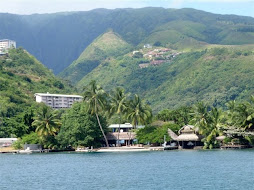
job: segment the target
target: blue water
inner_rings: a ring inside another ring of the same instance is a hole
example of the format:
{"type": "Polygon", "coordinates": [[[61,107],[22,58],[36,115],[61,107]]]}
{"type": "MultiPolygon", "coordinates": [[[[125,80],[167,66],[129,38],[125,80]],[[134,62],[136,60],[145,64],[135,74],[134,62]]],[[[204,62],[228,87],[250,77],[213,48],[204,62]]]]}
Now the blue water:
{"type": "Polygon", "coordinates": [[[136,189],[148,190],[175,189],[194,190],[201,189],[226,189],[231,190],[235,189],[254,190],[254,150],[237,150],[233,151],[229,150],[197,151],[191,150],[189,151],[140,152],[130,153],[59,153],[37,154],[26,155],[14,154],[0,154],[0,189],[9,189],[28,190],[33,189],[37,190],[44,189],[55,190],[62,189],[60,190],[93,189],[136,189]]]}

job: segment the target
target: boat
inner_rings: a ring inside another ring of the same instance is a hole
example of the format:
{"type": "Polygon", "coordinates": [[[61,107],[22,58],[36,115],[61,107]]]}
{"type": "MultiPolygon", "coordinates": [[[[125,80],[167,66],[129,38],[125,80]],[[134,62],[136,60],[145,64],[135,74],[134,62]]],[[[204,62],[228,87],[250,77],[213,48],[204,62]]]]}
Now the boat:
{"type": "Polygon", "coordinates": [[[31,150],[30,147],[28,147],[24,150],[17,151],[19,152],[17,153],[26,154],[36,153],[40,153],[43,151],[39,149],[37,150],[31,150]]]}
{"type": "Polygon", "coordinates": [[[76,149],[75,152],[92,152],[92,149],[86,148],[80,148],[80,147],[76,149]]]}

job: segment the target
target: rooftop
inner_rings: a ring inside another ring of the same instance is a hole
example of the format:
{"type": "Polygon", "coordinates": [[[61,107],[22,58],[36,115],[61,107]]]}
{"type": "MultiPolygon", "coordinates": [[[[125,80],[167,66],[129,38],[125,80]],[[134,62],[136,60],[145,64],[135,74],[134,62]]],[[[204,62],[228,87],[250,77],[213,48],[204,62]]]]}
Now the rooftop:
{"type": "MultiPolygon", "coordinates": [[[[126,124],[120,124],[120,128],[133,128],[132,124],[128,123],[124,123],[126,124]]],[[[107,128],[119,128],[119,124],[112,124],[107,128]]]]}
{"type": "MultiPolygon", "coordinates": [[[[120,128],[133,128],[133,125],[129,123],[124,123],[126,124],[120,124],[120,128]]],[[[119,128],[119,124],[112,124],[107,128],[119,128]]],[[[144,126],[137,126],[137,128],[144,128],[144,126]]]]}
{"type": "Polygon", "coordinates": [[[7,41],[12,41],[14,40],[6,39],[0,39],[0,42],[7,41]]]}
{"type": "Polygon", "coordinates": [[[78,95],[72,95],[58,94],[43,93],[35,93],[34,96],[45,96],[60,97],[70,97],[83,98],[82,96],[78,95]]]}
{"type": "Polygon", "coordinates": [[[192,134],[196,133],[195,127],[192,125],[186,125],[182,127],[178,132],[180,134],[192,134]]]}
{"type": "Polygon", "coordinates": [[[182,134],[177,137],[177,141],[200,141],[200,137],[195,134],[182,134]]]}

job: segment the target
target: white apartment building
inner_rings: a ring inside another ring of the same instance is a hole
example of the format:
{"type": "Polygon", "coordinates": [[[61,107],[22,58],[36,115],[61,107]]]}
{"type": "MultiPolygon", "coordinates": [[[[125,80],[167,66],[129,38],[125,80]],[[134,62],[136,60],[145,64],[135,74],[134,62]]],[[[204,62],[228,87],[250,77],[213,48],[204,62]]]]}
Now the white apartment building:
{"type": "Polygon", "coordinates": [[[70,108],[74,102],[78,101],[82,101],[83,97],[78,95],[67,95],[59,94],[41,93],[35,93],[36,102],[42,102],[51,107],[56,109],[65,108],[70,108]]]}
{"type": "Polygon", "coordinates": [[[6,50],[10,49],[11,48],[16,48],[16,42],[12,40],[6,39],[1,39],[0,42],[0,52],[6,50]]]}

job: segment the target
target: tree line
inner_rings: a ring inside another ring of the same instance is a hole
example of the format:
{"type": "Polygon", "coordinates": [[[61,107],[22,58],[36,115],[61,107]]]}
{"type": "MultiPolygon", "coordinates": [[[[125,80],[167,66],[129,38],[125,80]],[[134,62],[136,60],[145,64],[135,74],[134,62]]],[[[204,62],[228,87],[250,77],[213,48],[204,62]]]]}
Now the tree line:
{"type": "Polygon", "coordinates": [[[173,110],[166,109],[159,112],[156,117],[160,120],[167,121],[173,121],[174,124],[178,125],[178,127],[174,126],[172,131],[177,132],[181,126],[189,124],[194,125],[199,134],[203,136],[204,148],[215,148],[219,146],[219,142],[216,137],[225,136],[224,143],[232,143],[234,140],[241,144],[252,145],[254,144],[254,96],[251,96],[250,100],[242,102],[230,101],[226,104],[226,109],[219,108],[205,104],[204,102],[200,102],[192,106],[186,107],[181,107],[177,109],[173,110]]]}
{"type": "Polygon", "coordinates": [[[149,105],[142,101],[140,97],[136,94],[132,96],[122,88],[118,87],[109,93],[103,90],[103,88],[97,85],[96,81],[91,81],[89,85],[84,88],[83,97],[83,102],[76,102],[70,109],[64,110],[54,110],[42,103],[38,104],[38,110],[33,110],[30,116],[30,128],[29,133],[24,134],[16,144],[20,146],[25,143],[40,143],[46,148],[60,148],[64,149],[69,148],[75,148],[79,146],[90,146],[99,147],[103,145],[109,146],[106,134],[108,131],[108,121],[113,122],[131,122],[135,128],[138,124],[146,124],[152,120],[152,111],[149,105]]]}
{"type": "Polygon", "coordinates": [[[20,139],[16,144],[20,146],[25,143],[32,144],[40,143],[46,148],[56,148],[60,149],[73,148],[80,146],[90,146],[99,147],[103,145],[109,146],[106,134],[109,131],[107,127],[109,123],[119,123],[130,122],[135,128],[142,123],[146,125],[144,129],[133,129],[137,134],[138,143],[151,144],[160,144],[164,142],[164,135],[167,141],[171,140],[167,130],[168,128],[177,133],[181,127],[188,124],[193,125],[201,136],[204,143],[204,148],[215,148],[219,146],[219,142],[216,137],[225,136],[224,143],[236,141],[242,144],[254,145],[254,96],[251,96],[250,100],[243,102],[231,101],[226,104],[226,109],[210,106],[201,101],[193,106],[185,106],[170,110],[166,109],[162,110],[153,116],[151,107],[143,101],[137,94],[133,95],[126,93],[123,88],[118,87],[108,93],[93,80],[83,90],[83,102],[77,102],[69,109],[54,110],[42,103],[37,103],[29,108],[25,108],[24,112],[19,115],[19,119],[14,122],[13,118],[1,117],[0,122],[0,137],[19,137],[20,139]]]}

